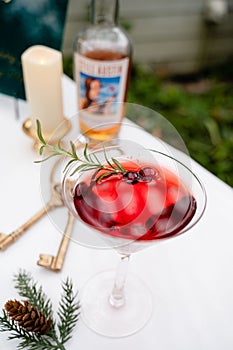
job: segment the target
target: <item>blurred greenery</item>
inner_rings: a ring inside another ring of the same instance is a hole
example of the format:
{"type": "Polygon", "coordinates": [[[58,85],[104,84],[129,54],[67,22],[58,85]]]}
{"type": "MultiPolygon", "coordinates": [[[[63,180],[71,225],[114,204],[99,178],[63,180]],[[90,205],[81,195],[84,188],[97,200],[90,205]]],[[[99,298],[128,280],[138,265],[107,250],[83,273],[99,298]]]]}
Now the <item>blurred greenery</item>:
{"type": "MultiPolygon", "coordinates": [[[[148,66],[134,65],[132,68],[127,101],[143,105],[157,111],[170,121],[182,137],[191,156],[194,159],[229,185],[233,187],[233,79],[233,72],[232,65],[226,65],[207,71],[195,76],[187,76],[175,78],[158,77],[155,70],[148,66]]],[[[150,118],[136,119],[132,117],[132,120],[141,126],[152,134],[156,135],[156,122],[150,118]]],[[[64,72],[72,78],[72,61],[69,57],[64,60],[64,72]]]]}
{"type": "MultiPolygon", "coordinates": [[[[137,66],[132,70],[130,87],[128,97],[128,102],[140,103],[153,109],[159,112],[170,121],[177,130],[183,139],[189,151],[191,157],[231,186],[233,186],[233,87],[232,83],[233,79],[232,68],[224,69],[218,66],[210,71],[202,72],[199,76],[173,78],[173,79],[158,78],[152,70],[137,66]]],[[[143,121],[134,121],[139,124],[152,133],[156,133],[156,125],[153,125],[153,120],[143,121]]]]}

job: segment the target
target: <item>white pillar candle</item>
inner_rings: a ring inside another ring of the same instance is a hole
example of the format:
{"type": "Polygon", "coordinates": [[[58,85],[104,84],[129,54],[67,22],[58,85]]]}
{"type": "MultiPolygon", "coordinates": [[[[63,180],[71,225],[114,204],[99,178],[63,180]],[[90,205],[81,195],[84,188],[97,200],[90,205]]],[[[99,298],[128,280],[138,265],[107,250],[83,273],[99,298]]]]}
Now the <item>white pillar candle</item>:
{"type": "Polygon", "coordinates": [[[36,119],[40,120],[43,132],[52,133],[57,126],[64,120],[62,94],[62,53],[51,48],[39,45],[28,48],[21,56],[22,63],[24,84],[25,88],[26,98],[28,102],[31,121],[34,128],[36,127],[36,119]]]}

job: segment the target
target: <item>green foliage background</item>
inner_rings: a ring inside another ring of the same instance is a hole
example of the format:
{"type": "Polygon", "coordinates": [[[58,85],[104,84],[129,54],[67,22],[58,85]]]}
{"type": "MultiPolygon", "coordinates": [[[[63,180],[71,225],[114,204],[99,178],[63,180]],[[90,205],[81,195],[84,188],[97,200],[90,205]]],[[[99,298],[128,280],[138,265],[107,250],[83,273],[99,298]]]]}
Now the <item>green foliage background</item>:
{"type": "MultiPolygon", "coordinates": [[[[157,111],[170,121],[177,130],[183,139],[190,153],[191,157],[232,187],[233,185],[233,78],[233,72],[232,65],[225,65],[202,73],[198,76],[175,79],[169,78],[159,78],[153,69],[147,66],[137,65],[133,66],[131,73],[128,96],[127,101],[140,104],[151,108],[157,111]]],[[[156,135],[156,127],[154,119],[144,118],[138,118],[132,120],[140,125],[149,132],[156,135]]],[[[64,61],[64,72],[71,77],[73,76],[72,71],[72,59],[67,57],[64,61]]]]}
{"type": "MultiPolygon", "coordinates": [[[[132,71],[130,87],[128,97],[128,102],[133,102],[145,105],[159,112],[170,121],[180,134],[184,141],[192,157],[209,170],[231,186],[233,185],[233,87],[232,83],[233,79],[233,69],[227,66],[218,67],[210,72],[206,72],[197,77],[185,81],[166,79],[161,79],[157,78],[154,72],[136,65],[132,71]]],[[[156,134],[156,126],[152,120],[133,120],[150,132],[156,134]]]]}

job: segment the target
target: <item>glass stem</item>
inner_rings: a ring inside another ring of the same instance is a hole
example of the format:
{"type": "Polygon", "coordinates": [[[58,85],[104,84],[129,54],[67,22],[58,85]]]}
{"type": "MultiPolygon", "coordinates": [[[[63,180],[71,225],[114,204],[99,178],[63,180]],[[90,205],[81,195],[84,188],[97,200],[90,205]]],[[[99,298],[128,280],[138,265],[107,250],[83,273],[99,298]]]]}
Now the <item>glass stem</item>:
{"type": "Polygon", "coordinates": [[[122,255],[121,258],[120,262],[119,262],[117,270],[113,287],[109,300],[110,303],[113,307],[118,308],[124,305],[125,301],[125,294],[124,290],[126,279],[129,261],[130,255],[122,255]]]}

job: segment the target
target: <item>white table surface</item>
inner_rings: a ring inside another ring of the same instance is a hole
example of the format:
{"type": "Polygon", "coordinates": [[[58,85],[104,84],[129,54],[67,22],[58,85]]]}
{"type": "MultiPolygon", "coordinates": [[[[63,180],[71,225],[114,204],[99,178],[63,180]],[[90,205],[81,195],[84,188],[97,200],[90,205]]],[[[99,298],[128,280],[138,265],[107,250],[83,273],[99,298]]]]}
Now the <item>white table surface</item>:
{"type": "MultiPolygon", "coordinates": [[[[117,350],[142,350],[220,350],[232,350],[233,346],[233,190],[194,161],[192,167],[202,180],[206,188],[208,199],[206,211],[201,220],[189,233],[141,251],[132,256],[129,273],[133,272],[145,280],[152,292],[154,301],[154,311],[148,324],[139,332],[129,337],[118,339],[107,338],[97,335],[86,327],[80,319],[72,338],[67,344],[67,350],[117,350]]],[[[107,268],[115,268],[118,261],[118,255],[112,250],[96,250],[84,247],[71,242],[62,271],[57,273],[44,269],[36,264],[40,253],[56,254],[61,236],[48,218],[44,217],[41,221],[28,230],[16,243],[0,253],[0,310],[8,299],[18,298],[13,282],[13,276],[20,268],[30,272],[52,300],[56,309],[60,293],[61,281],[70,275],[76,288],[80,289],[90,276],[107,268]]],[[[38,158],[32,148],[32,142],[22,131],[22,123],[28,116],[27,103],[20,101],[20,119],[15,118],[13,98],[0,94],[0,157],[1,161],[0,184],[0,205],[1,209],[0,222],[0,232],[9,233],[16,229],[43,206],[40,189],[40,167],[32,162],[38,158]]],[[[63,80],[64,108],[66,116],[73,115],[76,110],[76,98],[74,82],[65,76],[63,80]]],[[[17,341],[7,341],[7,333],[0,333],[0,350],[15,350],[17,341]]],[[[144,140],[149,141],[152,137],[141,130],[144,140]]]]}

